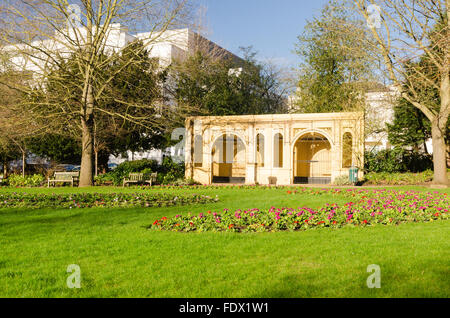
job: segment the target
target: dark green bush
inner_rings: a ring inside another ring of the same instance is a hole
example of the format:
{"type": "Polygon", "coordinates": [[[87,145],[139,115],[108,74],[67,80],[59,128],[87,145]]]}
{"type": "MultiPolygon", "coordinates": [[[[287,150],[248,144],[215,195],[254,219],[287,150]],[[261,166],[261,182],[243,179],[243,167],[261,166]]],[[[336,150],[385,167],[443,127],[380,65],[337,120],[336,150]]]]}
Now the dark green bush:
{"type": "Polygon", "coordinates": [[[159,166],[157,171],[158,173],[158,182],[161,184],[170,184],[180,179],[184,179],[185,173],[185,167],[184,163],[175,163],[170,157],[166,157],[163,161],[161,166],[159,166]]]}
{"type": "Polygon", "coordinates": [[[13,174],[8,177],[7,182],[10,186],[15,187],[37,187],[41,186],[44,182],[44,176],[43,176],[39,174],[29,175],[24,176],[16,174],[13,174]]]}
{"type": "Polygon", "coordinates": [[[184,179],[185,168],[183,163],[179,164],[174,162],[170,157],[166,157],[160,166],[156,161],[146,159],[135,161],[128,161],[121,164],[112,171],[97,177],[96,180],[97,184],[105,184],[105,181],[112,181],[116,185],[122,185],[123,179],[129,175],[129,173],[144,173],[149,174],[153,172],[158,172],[157,183],[162,184],[169,184],[174,182],[179,179],[184,179]]]}
{"type": "Polygon", "coordinates": [[[96,186],[97,185],[106,185],[112,183],[114,184],[114,176],[110,173],[104,173],[106,174],[99,175],[94,178],[96,186]]]}
{"type": "Polygon", "coordinates": [[[422,172],[433,168],[432,158],[430,156],[409,151],[399,148],[395,148],[388,150],[383,150],[376,152],[365,152],[365,172],[368,173],[372,172],[379,173],[385,172],[390,173],[413,172],[422,172]]]}
{"type": "Polygon", "coordinates": [[[132,161],[128,161],[124,162],[116,167],[113,171],[109,172],[96,178],[100,181],[100,185],[103,180],[108,181],[112,181],[116,185],[122,185],[123,179],[133,172],[140,172],[144,170],[148,171],[148,169],[155,171],[158,164],[155,160],[142,159],[144,160],[132,161]]]}

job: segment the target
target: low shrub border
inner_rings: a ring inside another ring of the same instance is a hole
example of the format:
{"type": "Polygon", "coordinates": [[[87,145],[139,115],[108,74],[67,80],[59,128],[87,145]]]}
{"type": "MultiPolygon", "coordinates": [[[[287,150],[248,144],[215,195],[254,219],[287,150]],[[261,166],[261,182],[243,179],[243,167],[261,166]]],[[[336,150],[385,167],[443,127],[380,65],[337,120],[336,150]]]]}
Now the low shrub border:
{"type": "Polygon", "coordinates": [[[433,179],[433,170],[428,170],[418,173],[407,172],[405,173],[395,173],[379,172],[381,173],[372,172],[365,174],[364,179],[364,184],[369,185],[406,185],[423,184],[431,182],[433,179]]]}
{"type": "Polygon", "coordinates": [[[8,178],[4,180],[4,185],[8,185],[11,187],[39,187],[43,185],[45,180],[44,176],[37,174],[25,176],[20,175],[16,174],[11,174],[8,178]]]}
{"type": "Polygon", "coordinates": [[[105,194],[101,193],[58,194],[38,194],[16,193],[11,193],[7,194],[0,194],[0,208],[61,208],[65,209],[80,208],[102,207],[109,208],[121,207],[125,208],[136,207],[161,207],[192,204],[203,204],[217,202],[220,198],[197,194],[187,195],[179,195],[163,193],[109,193],[105,194]]]}
{"type": "Polygon", "coordinates": [[[407,222],[427,222],[437,220],[449,219],[449,212],[450,202],[447,194],[438,192],[430,193],[424,193],[411,191],[375,190],[347,190],[331,189],[315,190],[303,189],[299,191],[288,191],[288,194],[304,193],[320,195],[324,194],[343,195],[353,200],[343,205],[339,205],[335,203],[329,204],[317,210],[306,207],[298,208],[278,208],[272,207],[265,212],[258,209],[231,211],[227,209],[220,212],[208,211],[197,216],[187,215],[178,215],[173,218],[164,218],[156,220],[149,228],[153,230],[164,230],[182,232],[224,231],[229,232],[265,232],[306,230],[311,228],[324,227],[339,228],[347,225],[358,226],[368,226],[376,224],[395,225],[407,222]]]}

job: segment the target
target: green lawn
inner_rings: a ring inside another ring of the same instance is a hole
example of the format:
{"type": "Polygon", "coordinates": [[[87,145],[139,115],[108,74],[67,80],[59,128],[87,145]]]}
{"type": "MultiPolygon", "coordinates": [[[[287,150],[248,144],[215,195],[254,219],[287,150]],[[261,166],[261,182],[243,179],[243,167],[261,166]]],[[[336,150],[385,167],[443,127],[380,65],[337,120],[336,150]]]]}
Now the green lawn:
{"type": "MultiPolygon", "coordinates": [[[[198,213],[210,210],[259,208],[308,206],[316,208],[326,203],[343,203],[347,201],[344,197],[287,195],[286,190],[244,189],[205,189],[201,190],[164,190],[219,195],[221,202],[205,205],[163,208],[132,209],[24,210],[0,210],[0,297],[450,297],[450,221],[427,223],[405,224],[399,226],[347,227],[340,229],[317,229],[300,232],[286,232],[255,234],[217,233],[179,233],[150,231],[145,228],[157,218],[190,212],[198,213]],[[370,263],[381,266],[381,289],[370,289],[366,287],[367,267],[370,263]],[[68,264],[78,264],[81,269],[81,289],[70,289],[66,287],[68,264]]],[[[144,191],[135,189],[107,188],[75,189],[66,188],[46,189],[14,189],[2,188],[0,192],[67,192],[144,191]]],[[[424,188],[406,188],[429,191],[424,188]]]]}

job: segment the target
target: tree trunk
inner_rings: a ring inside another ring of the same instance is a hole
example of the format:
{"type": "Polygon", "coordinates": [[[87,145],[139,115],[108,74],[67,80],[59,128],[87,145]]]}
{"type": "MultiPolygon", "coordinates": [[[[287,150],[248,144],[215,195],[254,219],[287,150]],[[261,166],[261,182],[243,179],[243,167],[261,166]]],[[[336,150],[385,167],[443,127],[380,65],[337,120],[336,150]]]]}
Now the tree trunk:
{"type": "Polygon", "coordinates": [[[450,168],[450,141],[447,141],[447,168],[450,168]]]}
{"type": "Polygon", "coordinates": [[[26,160],[26,153],[24,150],[22,153],[22,176],[25,177],[26,160]]]}
{"type": "Polygon", "coordinates": [[[94,137],[94,123],[93,110],[94,102],[93,89],[92,84],[88,81],[90,80],[89,75],[86,75],[87,82],[86,89],[86,93],[83,98],[84,113],[81,119],[82,133],[82,156],[81,161],[80,176],[79,187],[86,187],[93,186],[93,169],[94,137]]]}
{"type": "Polygon", "coordinates": [[[3,162],[3,176],[5,180],[8,176],[8,162],[9,161],[5,160],[3,162]]]}
{"type": "MultiPolygon", "coordinates": [[[[445,138],[448,127],[447,126],[450,113],[450,47],[447,46],[444,58],[444,63],[441,75],[440,92],[440,96],[441,102],[439,114],[437,116],[436,120],[432,121],[433,155],[435,168],[434,177],[435,178],[434,182],[438,184],[444,184],[449,185],[450,183],[447,174],[447,147],[445,138]],[[435,148],[435,138],[437,138],[436,143],[437,150],[435,148]]],[[[447,0],[447,14],[450,14],[450,0],[447,0]]],[[[447,29],[447,36],[450,35],[450,31],[447,29]]],[[[447,28],[449,27],[448,20],[447,22],[447,28]]]]}
{"type": "Polygon", "coordinates": [[[98,152],[99,151],[95,150],[95,175],[97,178],[98,174],[98,152]]]}
{"type": "Polygon", "coordinates": [[[81,121],[82,127],[82,156],[81,161],[80,176],[79,187],[86,187],[93,185],[93,139],[92,129],[93,131],[92,119],[85,120],[83,117],[81,121]]]}
{"type": "Polygon", "coordinates": [[[439,185],[448,185],[449,181],[447,176],[446,149],[446,145],[443,130],[439,126],[437,119],[431,122],[432,128],[432,132],[433,154],[434,174],[434,178],[433,183],[439,185]]]}
{"type": "Polygon", "coordinates": [[[426,140],[424,140],[423,145],[425,154],[429,155],[429,151],[426,143],[426,140]]]}

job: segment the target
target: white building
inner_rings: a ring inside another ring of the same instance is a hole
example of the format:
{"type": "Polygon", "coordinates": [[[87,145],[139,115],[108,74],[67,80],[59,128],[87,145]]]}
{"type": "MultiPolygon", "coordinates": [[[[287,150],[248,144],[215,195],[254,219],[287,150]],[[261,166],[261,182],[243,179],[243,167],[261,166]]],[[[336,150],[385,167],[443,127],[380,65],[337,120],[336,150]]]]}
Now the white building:
{"type": "Polygon", "coordinates": [[[396,100],[399,96],[399,93],[397,89],[393,87],[387,87],[381,86],[366,93],[366,115],[365,120],[367,133],[365,143],[366,150],[376,150],[389,149],[391,146],[388,140],[388,136],[386,124],[391,124],[394,118],[394,111],[393,107],[395,104],[396,100]]]}
{"type": "MultiPolygon", "coordinates": [[[[398,89],[393,86],[386,86],[379,84],[377,87],[370,90],[365,94],[366,105],[365,114],[365,128],[366,134],[365,145],[365,149],[369,151],[377,151],[391,148],[388,138],[387,128],[386,124],[392,124],[394,117],[394,106],[397,100],[400,96],[398,89]]],[[[298,95],[291,95],[288,99],[289,108],[290,112],[295,112],[299,101],[298,95]]],[[[427,148],[432,154],[432,143],[430,139],[427,143],[427,148]]]]}

